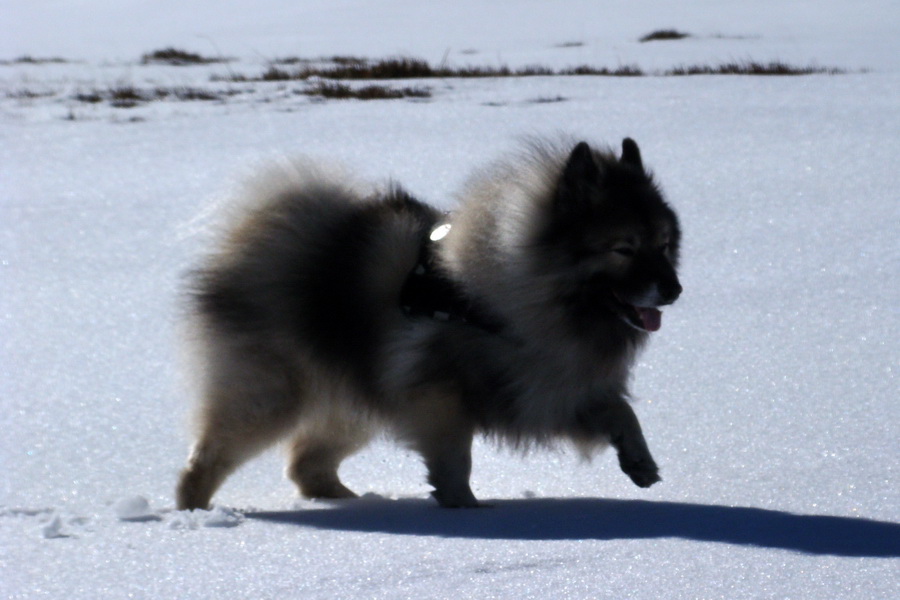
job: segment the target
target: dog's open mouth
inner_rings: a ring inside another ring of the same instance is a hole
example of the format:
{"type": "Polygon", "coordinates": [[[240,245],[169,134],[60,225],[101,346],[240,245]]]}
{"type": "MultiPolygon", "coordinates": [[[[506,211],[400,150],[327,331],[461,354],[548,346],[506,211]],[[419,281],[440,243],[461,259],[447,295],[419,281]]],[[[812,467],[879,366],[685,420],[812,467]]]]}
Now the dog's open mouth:
{"type": "Polygon", "coordinates": [[[652,332],[658,331],[661,327],[661,318],[662,314],[660,310],[654,307],[642,307],[631,304],[623,300],[616,294],[615,299],[620,311],[620,314],[627,323],[641,330],[652,332]]]}

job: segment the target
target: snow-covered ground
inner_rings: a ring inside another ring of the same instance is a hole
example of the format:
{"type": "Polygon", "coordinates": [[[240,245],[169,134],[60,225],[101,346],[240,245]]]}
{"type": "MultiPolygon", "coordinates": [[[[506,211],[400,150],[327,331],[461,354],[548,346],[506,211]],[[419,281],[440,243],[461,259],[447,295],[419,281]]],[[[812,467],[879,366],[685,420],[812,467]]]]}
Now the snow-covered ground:
{"type": "Polygon", "coordinates": [[[900,377],[900,201],[900,51],[897,2],[667,2],[642,0],[606,7],[596,1],[386,2],[291,0],[38,3],[6,0],[0,9],[0,216],[0,598],[748,598],[900,598],[900,377]],[[442,511],[431,501],[417,457],[382,441],[347,462],[341,476],[363,499],[338,505],[297,500],[276,451],[250,463],[225,483],[211,512],[175,512],[172,488],[189,446],[189,399],[179,373],[178,315],[181,278],[208,242],[217,204],[261,163],[302,152],[341,161],[374,178],[394,177],[422,197],[448,208],[467,173],[513,146],[520,135],[561,131],[612,144],[634,136],[682,219],[685,235],[682,300],[670,310],[635,372],[636,407],[665,482],[645,491],[632,486],[608,453],[586,465],[571,453],[542,451],[524,457],[482,442],[476,448],[472,488],[493,509],[442,511]],[[212,75],[259,74],[273,57],[354,55],[375,58],[400,54],[456,65],[638,66],[649,72],[681,65],[753,60],[843,68],[847,74],[792,77],[549,77],[391,82],[431,88],[426,100],[316,101],[301,93],[310,84],[212,82],[212,75]],[[214,101],[153,100],[128,109],[77,97],[119,87],[212,90],[214,101]],[[141,54],[169,46],[235,60],[193,67],[140,66],[141,54]],[[673,27],[693,35],[681,41],[637,43],[650,30],[673,27]],[[67,59],[59,65],[13,62],[23,56],[67,59]]]}

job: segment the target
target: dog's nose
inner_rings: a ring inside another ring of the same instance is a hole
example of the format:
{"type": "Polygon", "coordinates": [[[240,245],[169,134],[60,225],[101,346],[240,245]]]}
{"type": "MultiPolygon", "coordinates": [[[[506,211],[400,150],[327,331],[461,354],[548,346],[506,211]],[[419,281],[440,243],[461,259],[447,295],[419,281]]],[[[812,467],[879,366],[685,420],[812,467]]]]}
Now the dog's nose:
{"type": "Polygon", "coordinates": [[[683,290],[681,285],[676,279],[671,281],[664,282],[659,285],[659,290],[660,294],[667,304],[674,303],[678,298],[683,290]]]}

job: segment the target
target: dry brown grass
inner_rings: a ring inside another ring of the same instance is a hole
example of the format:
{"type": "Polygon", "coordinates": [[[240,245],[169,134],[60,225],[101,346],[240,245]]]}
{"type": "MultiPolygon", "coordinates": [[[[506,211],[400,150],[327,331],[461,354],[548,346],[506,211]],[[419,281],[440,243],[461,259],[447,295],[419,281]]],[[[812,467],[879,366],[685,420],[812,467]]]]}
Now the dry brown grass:
{"type": "Polygon", "coordinates": [[[229,59],[221,58],[215,58],[205,57],[198,54],[170,47],[143,54],[141,61],[142,64],[164,64],[174,66],[198,65],[227,62],[229,59]]]}
{"type": "Polygon", "coordinates": [[[661,30],[657,30],[647,34],[640,38],[639,41],[643,43],[653,41],[679,40],[684,38],[691,37],[690,34],[678,31],[674,29],[663,29],[661,30]]]}
{"type": "Polygon", "coordinates": [[[413,88],[409,87],[395,88],[379,85],[371,85],[354,88],[347,84],[322,82],[305,91],[306,95],[328,99],[343,99],[376,100],[411,98],[431,98],[431,92],[426,88],[413,88]]]}

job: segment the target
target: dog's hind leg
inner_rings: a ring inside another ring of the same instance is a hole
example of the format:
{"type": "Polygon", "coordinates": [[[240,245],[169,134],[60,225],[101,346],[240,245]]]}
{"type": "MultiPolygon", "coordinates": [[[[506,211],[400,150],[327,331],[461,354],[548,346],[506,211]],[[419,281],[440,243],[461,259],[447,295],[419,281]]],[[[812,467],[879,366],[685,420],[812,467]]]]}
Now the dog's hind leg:
{"type": "Polygon", "coordinates": [[[176,492],[177,508],[180,510],[207,509],[211,498],[230,473],[234,471],[246,458],[235,452],[235,447],[217,436],[203,436],[193,448],[186,467],[181,474],[176,492]]]}
{"type": "Polygon", "coordinates": [[[365,446],[371,437],[371,433],[367,425],[349,416],[332,415],[324,419],[310,418],[308,423],[303,423],[290,445],[287,474],[295,483],[303,496],[309,498],[353,498],[357,495],[344,485],[338,477],[338,469],[342,461],[365,446]]]}
{"type": "Polygon", "coordinates": [[[274,369],[271,364],[248,365],[246,361],[220,370],[219,374],[213,374],[208,382],[201,414],[199,436],[187,464],[180,477],[176,492],[178,509],[206,509],[213,495],[226,478],[245,461],[269,447],[292,429],[295,425],[300,406],[300,397],[293,378],[286,369],[274,369]]]}

